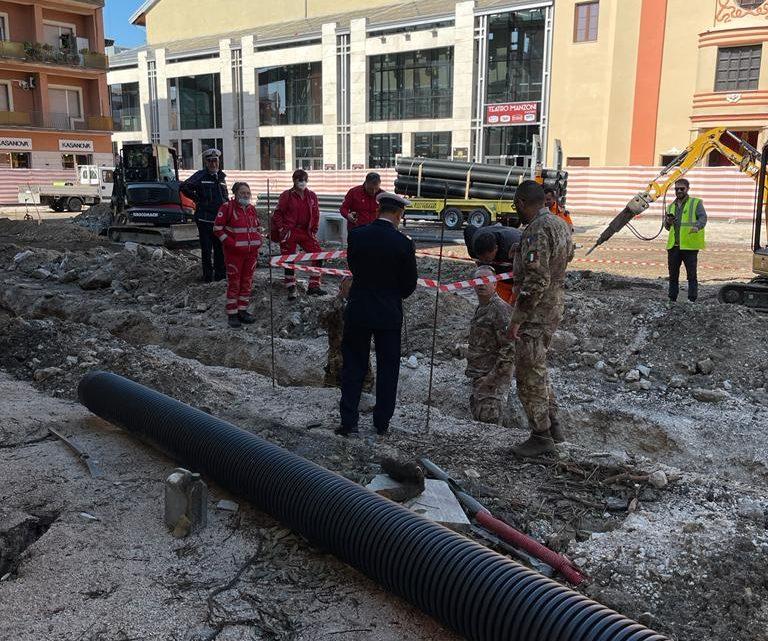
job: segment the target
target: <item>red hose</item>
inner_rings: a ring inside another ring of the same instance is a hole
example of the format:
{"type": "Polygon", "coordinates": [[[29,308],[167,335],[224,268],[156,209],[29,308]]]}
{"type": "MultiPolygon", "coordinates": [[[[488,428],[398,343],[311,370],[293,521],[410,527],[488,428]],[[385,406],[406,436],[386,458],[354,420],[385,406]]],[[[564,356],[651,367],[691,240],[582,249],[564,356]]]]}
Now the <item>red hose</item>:
{"type": "Polygon", "coordinates": [[[553,551],[535,540],[493,516],[485,510],[478,510],[473,518],[481,525],[497,534],[511,544],[524,550],[549,565],[563,576],[570,583],[577,586],[584,582],[584,577],[572,564],[569,560],[562,555],[553,551]]]}

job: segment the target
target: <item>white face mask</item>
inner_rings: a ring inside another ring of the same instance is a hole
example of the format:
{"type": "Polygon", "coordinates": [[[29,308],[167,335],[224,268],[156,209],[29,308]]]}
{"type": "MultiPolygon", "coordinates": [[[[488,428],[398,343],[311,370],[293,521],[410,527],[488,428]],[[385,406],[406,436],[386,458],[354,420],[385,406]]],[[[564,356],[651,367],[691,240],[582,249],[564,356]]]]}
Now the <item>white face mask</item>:
{"type": "Polygon", "coordinates": [[[251,202],[251,198],[238,198],[237,201],[240,205],[244,207],[248,206],[251,202]]]}
{"type": "Polygon", "coordinates": [[[301,190],[305,189],[307,185],[307,182],[305,181],[299,181],[296,183],[296,187],[301,190]]]}

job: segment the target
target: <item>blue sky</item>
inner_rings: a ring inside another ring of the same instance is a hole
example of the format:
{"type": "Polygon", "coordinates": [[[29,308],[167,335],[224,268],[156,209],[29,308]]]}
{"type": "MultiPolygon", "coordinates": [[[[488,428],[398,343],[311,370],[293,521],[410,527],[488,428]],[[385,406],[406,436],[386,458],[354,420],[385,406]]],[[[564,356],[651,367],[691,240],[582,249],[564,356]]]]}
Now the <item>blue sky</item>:
{"type": "Polygon", "coordinates": [[[105,0],[104,19],[105,37],[114,39],[116,44],[127,47],[139,46],[145,42],[145,28],[133,26],[129,22],[129,17],[142,5],[142,0],[105,0]]]}

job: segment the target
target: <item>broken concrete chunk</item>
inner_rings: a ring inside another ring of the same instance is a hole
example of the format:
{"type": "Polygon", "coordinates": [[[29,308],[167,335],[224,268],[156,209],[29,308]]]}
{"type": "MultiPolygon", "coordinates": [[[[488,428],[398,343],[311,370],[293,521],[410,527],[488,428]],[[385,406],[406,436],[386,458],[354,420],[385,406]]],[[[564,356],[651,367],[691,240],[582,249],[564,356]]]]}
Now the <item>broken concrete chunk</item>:
{"type": "Polygon", "coordinates": [[[640,372],[636,369],[632,369],[624,375],[624,380],[627,382],[634,382],[639,381],[641,377],[640,372]]]}
{"type": "Polygon", "coordinates": [[[113,273],[111,269],[107,267],[102,267],[80,279],[79,284],[80,287],[85,290],[93,290],[106,288],[111,285],[113,278],[113,273]]]}
{"type": "Polygon", "coordinates": [[[423,492],[423,488],[416,484],[412,483],[405,483],[397,481],[386,474],[381,474],[374,477],[370,483],[365,487],[368,489],[384,497],[396,502],[403,502],[414,498],[423,492]]]}
{"type": "Polygon", "coordinates": [[[714,371],[715,367],[714,363],[711,358],[708,358],[703,360],[696,363],[696,372],[706,375],[710,374],[714,371]]]}
{"type": "Polygon", "coordinates": [[[662,470],[657,470],[649,475],[649,483],[658,489],[664,488],[668,484],[668,480],[666,475],[662,470]]]}
{"type": "Polygon", "coordinates": [[[221,500],[216,504],[216,508],[223,511],[233,512],[234,513],[239,510],[239,505],[237,502],[229,500],[221,500]]]}
{"type": "Polygon", "coordinates": [[[425,485],[425,491],[417,497],[409,501],[404,505],[414,512],[452,529],[463,532],[470,531],[470,523],[461,506],[447,483],[439,480],[427,479],[425,485]]]}
{"type": "Polygon", "coordinates": [[[37,382],[41,382],[53,376],[63,373],[63,370],[57,367],[49,367],[35,370],[33,374],[33,379],[37,382]]]}
{"type": "Polygon", "coordinates": [[[38,268],[31,273],[31,276],[36,279],[45,280],[51,277],[52,273],[48,270],[43,268],[38,268]]]}
{"type": "Polygon", "coordinates": [[[417,369],[418,367],[418,360],[416,356],[414,355],[410,355],[412,356],[409,356],[405,363],[406,367],[410,368],[411,369],[417,369]]]}
{"type": "Polygon", "coordinates": [[[638,370],[641,375],[641,376],[646,378],[650,376],[651,369],[647,366],[643,365],[638,365],[636,369],[638,370]]]}
{"type": "Polygon", "coordinates": [[[723,390],[712,389],[712,390],[700,388],[693,389],[692,396],[697,400],[703,402],[719,402],[728,398],[728,393],[723,390]]]}
{"type": "Polygon", "coordinates": [[[91,522],[95,521],[99,521],[99,518],[89,513],[85,512],[81,512],[80,514],[79,512],[79,518],[80,517],[86,521],[90,521],[91,522]]]}

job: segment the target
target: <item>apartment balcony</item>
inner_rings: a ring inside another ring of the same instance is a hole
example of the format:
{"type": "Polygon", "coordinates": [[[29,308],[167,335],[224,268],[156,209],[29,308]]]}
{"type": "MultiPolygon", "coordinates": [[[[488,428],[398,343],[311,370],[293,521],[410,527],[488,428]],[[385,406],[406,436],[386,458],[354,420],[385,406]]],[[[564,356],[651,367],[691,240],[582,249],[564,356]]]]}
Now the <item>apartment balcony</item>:
{"type": "Polygon", "coordinates": [[[38,111],[23,112],[11,111],[0,111],[0,127],[9,127],[32,128],[51,129],[61,131],[98,131],[111,132],[113,128],[113,122],[111,117],[98,115],[85,115],[77,117],[60,113],[45,113],[38,111]]]}
{"type": "Polygon", "coordinates": [[[121,109],[113,109],[113,131],[118,132],[136,132],[141,131],[141,110],[138,108],[125,108],[121,109]]]}
{"type": "Polygon", "coordinates": [[[106,71],[108,67],[108,59],[106,55],[85,50],[78,52],[73,49],[57,49],[48,44],[28,42],[0,41],[0,58],[36,64],[45,64],[74,67],[92,70],[106,71]]]}

